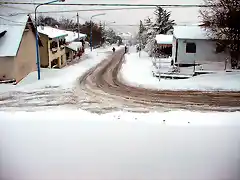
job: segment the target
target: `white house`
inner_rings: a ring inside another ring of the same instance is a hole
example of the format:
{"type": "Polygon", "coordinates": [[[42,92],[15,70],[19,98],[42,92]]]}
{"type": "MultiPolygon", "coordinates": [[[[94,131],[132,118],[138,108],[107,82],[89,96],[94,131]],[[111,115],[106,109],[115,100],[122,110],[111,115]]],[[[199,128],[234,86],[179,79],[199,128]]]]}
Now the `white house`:
{"type": "Polygon", "coordinates": [[[204,69],[214,70],[223,69],[225,66],[226,59],[228,58],[228,54],[223,52],[219,53],[216,50],[216,41],[213,40],[208,37],[207,33],[203,27],[199,26],[191,25],[193,26],[175,26],[174,29],[173,36],[173,40],[172,57],[175,63],[183,66],[197,64],[201,65],[204,69]]]}

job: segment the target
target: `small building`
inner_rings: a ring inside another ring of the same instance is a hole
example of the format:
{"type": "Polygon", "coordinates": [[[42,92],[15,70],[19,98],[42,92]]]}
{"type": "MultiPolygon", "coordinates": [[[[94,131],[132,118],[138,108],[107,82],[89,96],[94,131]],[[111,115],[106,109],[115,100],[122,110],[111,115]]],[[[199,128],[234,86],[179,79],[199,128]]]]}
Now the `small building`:
{"type": "Polygon", "coordinates": [[[173,35],[159,34],[157,35],[156,36],[156,42],[159,48],[160,53],[164,54],[162,55],[167,55],[172,56],[172,47],[173,39],[173,35]]]}
{"type": "Polygon", "coordinates": [[[66,45],[67,43],[66,50],[66,56],[67,62],[71,62],[74,59],[81,56],[84,52],[85,46],[85,40],[87,36],[86,34],[79,33],[70,31],[66,31],[62,30],[62,32],[66,33],[69,35],[65,38],[66,40],[66,45]]]}
{"type": "Polygon", "coordinates": [[[65,37],[69,35],[68,34],[58,29],[50,27],[46,27],[40,26],[42,27],[38,27],[38,31],[40,34],[40,38],[43,44],[43,47],[40,48],[40,55],[41,67],[56,68],[61,68],[65,66],[66,64],[66,50],[65,45],[66,47],[66,42],[65,37]]]}
{"type": "Polygon", "coordinates": [[[218,52],[216,44],[217,42],[216,41],[209,38],[206,31],[203,27],[196,25],[192,25],[190,26],[175,26],[174,28],[173,37],[173,41],[172,56],[174,63],[180,65],[178,66],[182,66],[201,65],[203,69],[209,68],[207,69],[211,70],[224,69],[225,64],[226,60],[228,57],[227,53],[223,52],[218,52]]]}
{"type": "MultiPolygon", "coordinates": [[[[31,72],[36,71],[36,51],[35,28],[32,21],[31,17],[28,15],[16,15],[14,16],[5,17],[0,19],[0,81],[8,81],[19,82],[31,72]]],[[[41,41],[39,41],[39,42],[41,46],[41,41]]]]}
{"type": "Polygon", "coordinates": [[[64,39],[66,39],[66,43],[77,42],[84,40],[85,42],[85,40],[87,36],[88,35],[80,33],[79,32],[79,36],[78,34],[77,32],[70,31],[60,30],[61,31],[64,33],[66,33],[68,36],[64,39]],[[78,35],[79,37],[78,39],[78,35]]]}
{"type": "Polygon", "coordinates": [[[81,57],[84,52],[84,50],[83,43],[81,42],[73,42],[69,43],[66,47],[66,52],[67,60],[70,61],[71,61],[77,57],[81,57]]]}

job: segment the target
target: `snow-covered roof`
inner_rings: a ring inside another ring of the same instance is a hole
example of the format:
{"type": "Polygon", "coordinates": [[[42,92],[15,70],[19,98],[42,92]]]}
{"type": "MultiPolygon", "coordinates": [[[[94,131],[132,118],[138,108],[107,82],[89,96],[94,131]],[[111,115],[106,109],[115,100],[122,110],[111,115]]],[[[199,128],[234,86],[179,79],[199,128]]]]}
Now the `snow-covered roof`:
{"type": "Polygon", "coordinates": [[[20,45],[23,33],[24,33],[25,27],[28,21],[29,17],[28,15],[15,15],[17,16],[13,16],[5,17],[0,19],[0,31],[1,33],[5,31],[7,32],[0,38],[0,57],[4,57],[9,56],[9,57],[16,56],[20,45]]]}
{"type": "Polygon", "coordinates": [[[172,44],[173,40],[173,35],[172,35],[158,34],[160,35],[156,35],[156,38],[157,44],[172,44]]]}
{"type": "Polygon", "coordinates": [[[82,42],[72,42],[68,45],[67,46],[68,48],[74,50],[74,51],[78,51],[78,49],[82,47],[82,42]]]}
{"type": "Polygon", "coordinates": [[[47,26],[42,26],[37,28],[39,33],[45,34],[46,35],[50,38],[58,38],[67,36],[69,35],[65,32],[61,30],[47,26]]]}
{"type": "Polygon", "coordinates": [[[197,26],[191,25],[193,26],[174,26],[174,30],[173,34],[175,38],[180,39],[210,39],[207,35],[207,34],[204,28],[200,27],[201,26],[197,26]]]}
{"type": "MultiPolygon", "coordinates": [[[[38,32],[42,33],[43,34],[48,35],[48,37],[53,38],[61,37],[65,37],[67,43],[68,42],[72,42],[76,40],[77,38],[78,40],[78,34],[77,32],[62,30],[54,28],[47,26],[43,26],[45,27],[38,27],[38,32]]],[[[88,35],[80,33],[79,32],[79,36],[80,38],[84,38],[88,35]]]]}
{"type": "Polygon", "coordinates": [[[122,32],[123,33],[118,33],[118,37],[119,36],[123,39],[128,39],[132,38],[132,34],[129,32],[126,33],[122,32]]]}
{"type": "MultiPolygon", "coordinates": [[[[76,40],[77,38],[78,40],[78,33],[77,32],[67,31],[62,30],[63,32],[68,34],[69,35],[65,37],[67,43],[68,42],[72,42],[76,40]]],[[[84,38],[88,35],[80,33],[79,32],[79,36],[80,40],[82,38],[84,38]]]]}

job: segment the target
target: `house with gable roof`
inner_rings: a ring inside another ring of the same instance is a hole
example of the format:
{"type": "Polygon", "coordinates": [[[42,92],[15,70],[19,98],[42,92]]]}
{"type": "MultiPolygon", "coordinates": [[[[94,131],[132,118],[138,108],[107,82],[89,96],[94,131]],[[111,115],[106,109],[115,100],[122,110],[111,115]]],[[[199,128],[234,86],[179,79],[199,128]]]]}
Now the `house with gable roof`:
{"type": "Polygon", "coordinates": [[[42,67],[55,68],[60,68],[66,65],[68,63],[66,62],[71,62],[74,58],[79,57],[81,56],[84,51],[84,47],[85,41],[87,35],[85,34],[79,33],[79,39],[78,37],[78,33],[71,31],[63,30],[55,28],[48,26],[42,26],[38,27],[38,29],[39,34],[40,32],[40,37],[43,44],[43,48],[40,48],[41,65],[42,67]]]}
{"type": "Polygon", "coordinates": [[[207,33],[207,29],[205,29],[199,25],[191,25],[189,26],[174,26],[173,37],[173,41],[172,56],[174,63],[180,66],[186,66],[199,65],[204,70],[224,70],[224,68],[230,68],[230,62],[228,62],[229,57],[227,52],[221,51],[218,50],[217,41],[209,37],[207,33]]]}
{"type": "MultiPolygon", "coordinates": [[[[35,28],[32,21],[30,15],[16,15],[12,16],[6,17],[0,19],[0,81],[3,82],[16,82],[16,83],[20,81],[30,73],[36,70],[37,66],[36,65],[36,51],[35,28]]],[[[41,45],[41,41],[39,41],[39,45],[41,45]]]]}
{"type": "Polygon", "coordinates": [[[37,28],[40,36],[41,41],[43,45],[40,49],[40,57],[41,67],[50,68],[61,68],[65,66],[66,64],[66,50],[65,45],[66,47],[66,41],[65,37],[69,35],[65,32],[56,28],[48,27],[41,26],[37,28]]]}

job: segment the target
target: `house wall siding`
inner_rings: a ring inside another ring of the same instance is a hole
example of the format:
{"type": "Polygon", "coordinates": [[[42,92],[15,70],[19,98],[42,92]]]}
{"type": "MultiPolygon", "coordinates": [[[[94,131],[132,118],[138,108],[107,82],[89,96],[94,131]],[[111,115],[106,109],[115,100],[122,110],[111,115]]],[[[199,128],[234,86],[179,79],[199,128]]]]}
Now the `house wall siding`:
{"type": "Polygon", "coordinates": [[[194,64],[194,60],[196,64],[200,64],[209,66],[211,64],[215,65],[215,67],[217,63],[219,67],[224,67],[225,65],[225,59],[229,57],[227,53],[224,52],[220,53],[216,53],[216,43],[215,41],[207,40],[188,40],[178,39],[178,50],[176,48],[176,38],[174,38],[173,45],[173,57],[174,61],[176,60],[176,56],[175,55],[177,50],[177,62],[174,63],[181,64],[194,64]],[[196,52],[195,54],[191,53],[186,53],[186,44],[188,43],[195,43],[196,45],[196,52]]]}
{"type": "Polygon", "coordinates": [[[48,36],[44,35],[45,34],[40,34],[40,38],[42,42],[43,46],[44,47],[40,47],[40,55],[41,67],[49,67],[49,54],[48,49],[49,51],[48,40],[48,36]]]}
{"type": "Polygon", "coordinates": [[[6,80],[15,79],[14,68],[14,57],[0,57],[0,79],[2,80],[6,80]]]}
{"type": "Polygon", "coordinates": [[[31,29],[31,27],[29,30],[24,32],[23,35],[17,55],[14,62],[15,72],[14,71],[16,81],[18,82],[21,80],[31,72],[36,71],[37,68],[36,63],[36,43],[35,36],[31,29]]]}
{"type": "MultiPolygon", "coordinates": [[[[190,64],[194,63],[194,58],[196,63],[211,62],[221,62],[225,61],[226,57],[228,57],[229,56],[225,53],[216,53],[216,44],[214,41],[208,40],[178,40],[178,51],[177,55],[178,59],[178,63],[186,64],[190,64]],[[195,43],[196,45],[196,54],[188,53],[186,53],[186,43],[195,43]]],[[[176,42],[174,42],[174,46],[173,51],[176,51],[176,42]]],[[[175,54],[175,52],[172,53],[175,54]]]]}
{"type": "Polygon", "coordinates": [[[172,57],[175,63],[176,61],[177,63],[176,56],[176,52],[177,40],[174,36],[173,38],[173,42],[172,51],[172,57]]]}
{"type": "MultiPolygon", "coordinates": [[[[59,64],[60,68],[66,65],[66,50],[65,46],[62,50],[59,46],[59,39],[56,40],[55,38],[54,41],[57,41],[58,43],[58,45],[57,52],[51,52],[53,51],[49,48],[48,52],[49,54],[49,64],[51,67],[51,61],[55,60],[53,59],[57,59],[59,60],[59,64]],[[63,62],[61,65],[61,55],[63,58],[63,62]]],[[[50,44],[53,40],[49,40],[48,43],[48,47],[50,47],[50,44]]]]}

